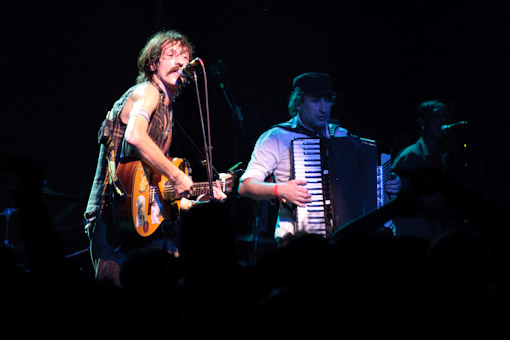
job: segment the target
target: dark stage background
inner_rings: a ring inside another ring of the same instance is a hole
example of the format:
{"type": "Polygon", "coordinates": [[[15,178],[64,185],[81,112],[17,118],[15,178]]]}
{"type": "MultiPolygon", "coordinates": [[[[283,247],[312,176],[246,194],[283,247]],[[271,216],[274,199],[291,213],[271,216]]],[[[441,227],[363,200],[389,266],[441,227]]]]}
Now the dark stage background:
{"type": "MultiPolygon", "coordinates": [[[[48,194],[44,198],[56,226],[63,235],[68,254],[87,246],[81,229],[82,218],[96,163],[98,149],[96,132],[106,112],[120,95],[135,82],[137,54],[152,33],[163,28],[173,28],[187,34],[207,68],[214,166],[222,172],[241,160],[246,168],[256,138],[267,128],[288,118],[286,106],[293,77],[301,72],[316,71],[331,73],[339,96],[332,113],[350,130],[361,136],[374,139],[394,154],[417,139],[418,133],[413,116],[416,105],[422,100],[439,97],[455,107],[455,119],[469,121],[468,168],[458,170],[466,183],[508,217],[509,190],[507,141],[508,89],[507,38],[508,6],[501,1],[399,1],[395,2],[339,1],[178,1],[115,1],[16,2],[2,5],[0,13],[1,30],[0,71],[2,82],[0,111],[2,115],[1,151],[32,160],[44,167],[48,194]],[[231,84],[229,95],[234,97],[243,114],[246,134],[242,133],[218,84],[219,78],[211,69],[219,59],[225,67],[220,77],[231,84]]],[[[189,84],[175,104],[175,117],[200,148],[203,144],[194,84],[189,84]]],[[[251,233],[253,201],[229,197],[239,234],[251,233]]],[[[205,175],[189,142],[178,131],[174,143],[174,154],[191,160],[195,182],[205,180],[205,175]]],[[[13,206],[9,196],[3,189],[0,210],[13,206]]],[[[11,237],[16,238],[16,212],[11,219],[11,237]]],[[[205,96],[203,74],[199,73],[202,100],[205,96]]],[[[4,231],[6,220],[2,217],[0,225],[4,231]]],[[[273,230],[262,230],[270,235],[273,230]]]]}

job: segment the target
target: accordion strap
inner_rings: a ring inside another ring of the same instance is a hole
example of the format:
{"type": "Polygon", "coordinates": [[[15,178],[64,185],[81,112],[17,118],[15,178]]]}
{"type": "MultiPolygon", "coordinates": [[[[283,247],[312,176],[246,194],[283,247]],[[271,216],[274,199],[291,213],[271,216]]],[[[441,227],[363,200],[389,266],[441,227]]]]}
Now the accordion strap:
{"type": "MultiPolygon", "coordinates": [[[[294,125],[291,120],[286,122],[277,124],[272,126],[272,128],[276,128],[276,127],[284,129],[289,131],[298,133],[303,134],[312,138],[320,138],[320,136],[318,136],[312,131],[308,129],[307,129],[301,125],[294,125]]],[[[328,123],[328,127],[329,133],[330,135],[334,135],[336,130],[340,126],[336,124],[328,123]]]]}

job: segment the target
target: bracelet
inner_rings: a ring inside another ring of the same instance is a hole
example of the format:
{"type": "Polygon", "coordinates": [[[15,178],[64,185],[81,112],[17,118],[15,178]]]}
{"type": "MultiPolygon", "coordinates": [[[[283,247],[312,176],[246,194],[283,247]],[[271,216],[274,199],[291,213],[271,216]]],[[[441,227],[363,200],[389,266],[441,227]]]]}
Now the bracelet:
{"type": "Polygon", "coordinates": [[[274,189],[274,194],[275,198],[279,198],[278,193],[278,184],[275,184],[274,189]]]}

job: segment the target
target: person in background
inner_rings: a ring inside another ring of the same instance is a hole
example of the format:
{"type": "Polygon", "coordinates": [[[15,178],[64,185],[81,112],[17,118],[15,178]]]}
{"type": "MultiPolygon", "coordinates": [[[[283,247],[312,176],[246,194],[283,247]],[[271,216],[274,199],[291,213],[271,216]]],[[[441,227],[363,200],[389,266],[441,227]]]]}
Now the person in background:
{"type": "Polygon", "coordinates": [[[421,204],[420,212],[411,216],[397,216],[394,220],[397,236],[409,235],[424,238],[431,242],[437,238],[454,219],[452,207],[447,198],[439,189],[440,181],[445,179],[449,174],[449,162],[451,147],[451,141],[449,133],[444,128],[452,121],[452,114],[447,105],[439,100],[435,99],[421,102],[416,109],[416,116],[421,134],[417,141],[401,150],[394,159],[391,169],[400,176],[402,183],[402,193],[414,193],[419,195],[421,204]]]}

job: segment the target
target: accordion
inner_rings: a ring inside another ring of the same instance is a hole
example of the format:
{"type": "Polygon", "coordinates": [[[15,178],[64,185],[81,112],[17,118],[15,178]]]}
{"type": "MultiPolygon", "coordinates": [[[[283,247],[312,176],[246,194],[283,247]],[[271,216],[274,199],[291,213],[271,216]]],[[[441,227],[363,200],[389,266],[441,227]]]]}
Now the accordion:
{"type": "Polygon", "coordinates": [[[329,236],[337,229],[355,219],[364,215],[388,202],[390,198],[384,190],[384,186],[391,173],[391,158],[389,154],[379,152],[375,141],[354,136],[347,136],[328,139],[318,138],[296,138],[291,143],[291,173],[292,179],[302,179],[307,181],[306,187],[312,196],[312,202],[303,207],[295,207],[295,232],[301,231],[329,236]]]}

